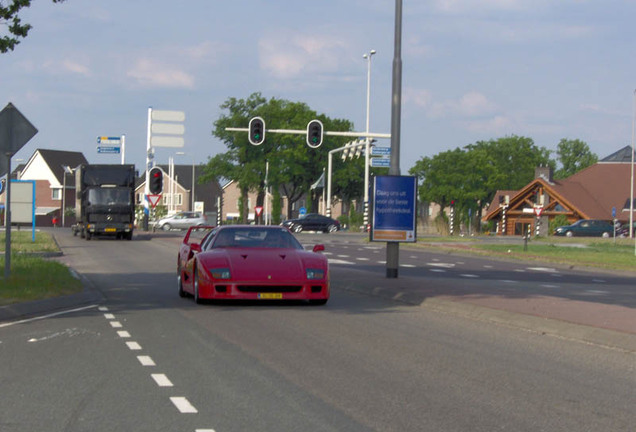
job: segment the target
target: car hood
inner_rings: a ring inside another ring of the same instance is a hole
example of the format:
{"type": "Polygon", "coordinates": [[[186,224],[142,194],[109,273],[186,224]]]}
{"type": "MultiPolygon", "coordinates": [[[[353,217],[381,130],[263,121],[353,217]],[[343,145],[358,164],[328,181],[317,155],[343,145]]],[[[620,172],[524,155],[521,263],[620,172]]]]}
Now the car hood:
{"type": "Polygon", "coordinates": [[[321,254],[295,249],[274,249],[252,248],[239,249],[229,248],[209,251],[201,254],[199,259],[207,269],[218,268],[229,268],[233,280],[249,281],[284,280],[304,280],[306,276],[305,268],[316,268],[327,269],[327,259],[321,254]]]}

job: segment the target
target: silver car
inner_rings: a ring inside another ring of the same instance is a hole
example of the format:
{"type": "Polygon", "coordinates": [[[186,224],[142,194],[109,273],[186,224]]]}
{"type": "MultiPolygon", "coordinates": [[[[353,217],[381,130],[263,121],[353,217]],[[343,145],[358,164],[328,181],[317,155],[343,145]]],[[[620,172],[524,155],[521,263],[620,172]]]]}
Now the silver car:
{"type": "Polygon", "coordinates": [[[163,218],[156,222],[155,227],[166,231],[173,229],[187,229],[192,226],[201,226],[207,224],[207,219],[204,214],[197,212],[180,212],[173,215],[163,218]]]}

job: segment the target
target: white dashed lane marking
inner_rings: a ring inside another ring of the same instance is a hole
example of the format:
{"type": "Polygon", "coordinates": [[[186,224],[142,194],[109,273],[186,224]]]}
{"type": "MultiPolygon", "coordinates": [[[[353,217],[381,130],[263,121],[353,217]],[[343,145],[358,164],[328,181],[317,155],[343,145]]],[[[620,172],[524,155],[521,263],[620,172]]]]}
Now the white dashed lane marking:
{"type": "Polygon", "coordinates": [[[172,402],[177,408],[181,413],[198,413],[197,409],[184,397],[169,397],[172,402]]]}
{"type": "Polygon", "coordinates": [[[118,331],[117,333],[119,337],[123,338],[127,338],[131,337],[130,333],[127,331],[118,331]]]}
{"type": "Polygon", "coordinates": [[[110,321],[110,325],[114,328],[122,328],[122,324],[118,321],[110,321]]]}
{"type": "Polygon", "coordinates": [[[157,365],[155,363],[150,356],[137,356],[137,358],[141,364],[141,365],[146,366],[153,366],[157,365]]]}
{"type": "Polygon", "coordinates": [[[140,350],[142,349],[140,345],[137,342],[131,341],[130,342],[126,342],[126,344],[130,350],[140,350]]]}
{"type": "Polygon", "coordinates": [[[151,374],[151,376],[155,381],[159,387],[173,387],[173,383],[169,380],[165,374],[151,374]]]}

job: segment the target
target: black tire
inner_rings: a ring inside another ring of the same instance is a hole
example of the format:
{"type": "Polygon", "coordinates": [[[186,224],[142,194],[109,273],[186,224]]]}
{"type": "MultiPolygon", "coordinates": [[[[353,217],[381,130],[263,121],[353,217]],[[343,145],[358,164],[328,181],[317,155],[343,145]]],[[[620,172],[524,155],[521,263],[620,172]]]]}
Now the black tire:
{"type": "Polygon", "coordinates": [[[332,224],[330,224],[327,228],[327,232],[332,233],[337,231],[338,230],[336,225],[332,224]]]}
{"type": "Polygon", "coordinates": [[[169,223],[165,223],[165,224],[161,226],[162,230],[166,231],[170,231],[172,227],[171,226],[169,223]]]}
{"type": "Polygon", "coordinates": [[[572,231],[567,231],[565,234],[566,237],[573,237],[574,235],[572,231]]]}
{"type": "Polygon", "coordinates": [[[193,290],[194,300],[196,304],[202,304],[202,300],[199,295],[199,280],[198,271],[196,267],[195,267],[193,271],[194,275],[194,288],[193,290]]]}
{"type": "Polygon", "coordinates": [[[610,233],[608,232],[603,232],[602,235],[603,238],[608,238],[610,237],[610,233]]]}
{"type": "Polygon", "coordinates": [[[85,237],[87,241],[91,240],[92,234],[90,232],[86,232],[85,235],[85,237]]]}
{"type": "Polygon", "coordinates": [[[178,262],[177,273],[177,277],[178,293],[179,297],[183,298],[186,297],[186,293],[183,289],[182,280],[182,274],[179,263],[178,262]]]}
{"type": "Polygon", "coordinates": [[[126,240],[132,240],[133,236],[133,232],[132,231],[128,233],[125,236],[126,240]]]}
{"type": "Polygon", "coordinates": [[[303,229],[302,225],[296,225],[293,230],[295,233],[299,233],[303,231],[303,229]]]}

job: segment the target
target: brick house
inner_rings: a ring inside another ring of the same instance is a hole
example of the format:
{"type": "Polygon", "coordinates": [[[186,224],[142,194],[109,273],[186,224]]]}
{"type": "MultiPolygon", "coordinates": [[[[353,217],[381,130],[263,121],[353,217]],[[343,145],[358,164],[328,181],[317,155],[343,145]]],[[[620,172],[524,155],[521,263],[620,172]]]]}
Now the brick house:
{"type": "MultiPolygon", "coordinates": [[[[67,227],[74,222],[73,216],[69,214],[75,206],[75,180],[72,170],[79,165],[87,163],[87,161],[81,152],[65,151],[46,149],[37,149],[25,164],[18,166],[12,173],[12,179],[23,180],[35,180],[36,194],[36,208],[35,213],[37,226],[52,226],[53,216],[61,223],[63,219],[67,227]],[[62,205],[68,210],[66,216],[62,217],[62,205]]],[[[4,191],[0,196],[1,203],[7,202],[4,191]]]]}
{"type": "Polygon", "coordinates": [[[571,224],[580,219],[593,219],[612,220],[612,209],[616,210],[616,219],[622,223],[629,222],[630,200],[630,180],[632,173],[631,159],[632,149],[629,145],[564,180],[554,180],[550,169],[546,167],[536,168],[535,179],[519,191],[498,191],[483,218],[484,222],[495,221],[497,234],[508,235],[522,235],[529,231],[533,234],[548,235],[550,220],[559,215],[564,215],[571,224]]]}

